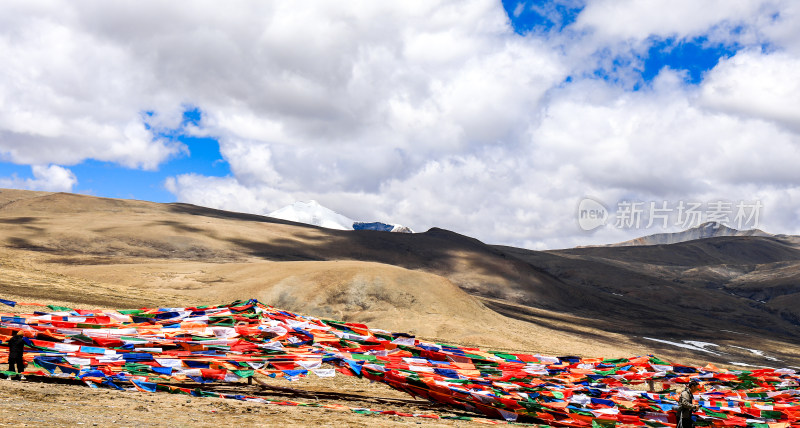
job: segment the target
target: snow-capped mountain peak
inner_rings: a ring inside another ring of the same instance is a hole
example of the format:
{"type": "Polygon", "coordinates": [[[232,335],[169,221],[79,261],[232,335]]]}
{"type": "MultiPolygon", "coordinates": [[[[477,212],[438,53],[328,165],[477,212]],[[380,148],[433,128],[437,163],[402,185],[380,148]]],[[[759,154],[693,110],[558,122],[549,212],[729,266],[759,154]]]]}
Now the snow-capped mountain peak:
{"type": "Polygon", "coordinates": [[[409,233],[413,233],[413,230],[405,226],[394,224],[390,224],[379,222],[358,222],[323,206],[313,199],[306,201],[299,201],[267,214],[270,217],[332,229],[347,230],[370,230],[394,232],[409,233]]]}
{"type": "Polygon", "coordinates": [[[313,199],[306,201],[299,201],[279,209],[268,214],[269,217],[314,225],[331,229],[352,230],[354,221],[349,218],[323,206],[313,199]]]}

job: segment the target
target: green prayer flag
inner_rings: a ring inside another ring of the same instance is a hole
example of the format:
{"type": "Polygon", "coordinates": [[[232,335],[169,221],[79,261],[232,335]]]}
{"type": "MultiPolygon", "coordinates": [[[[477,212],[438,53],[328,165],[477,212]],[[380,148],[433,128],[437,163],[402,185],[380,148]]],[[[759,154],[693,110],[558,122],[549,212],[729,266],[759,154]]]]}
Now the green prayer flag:
{"type": "Polygon", "coordinates": [[[723,419],[727,419],[728,418],[727,414],[713,411],[705,407],[702,407],[702,408],[706,415],[707,415],[723,419]]]}
{"type": "Polygon", "coordinates": [[[672,365],[669,363],[670,362],[664,361],[656,357],[651,357],[649,360],[650,363],[658,365],[672,365]]]}
{"type": "Polygon", "coordinates": [[[232,372],[236,375],[240,377],[246,378],[251,377],[254,375],[255,371],[253,370],[232,370],[232,372]]]}
{"type": "Polygon", "coordinates": [[[615,427],[617,421],[609,420],[597,419],[593,419],[592,422],[592,428],[611,428],[615,427]]]}
{"type": "Polygon", "coordinates": [[[355,360],[376,361],[377,361],[377,357],[373,355],[367,354],[351,354],[352,358],[355,360]]]}

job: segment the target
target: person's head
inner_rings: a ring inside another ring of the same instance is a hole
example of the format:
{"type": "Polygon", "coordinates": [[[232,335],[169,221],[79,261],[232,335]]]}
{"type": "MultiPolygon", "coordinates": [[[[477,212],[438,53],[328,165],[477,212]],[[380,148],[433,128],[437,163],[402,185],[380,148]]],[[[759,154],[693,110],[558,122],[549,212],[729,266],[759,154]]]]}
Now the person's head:
{"type": "Polygon", "coordinates": [[[688,385],[688,388],[693,391],[695,391],[699,390],[699,385],[698,381],[694,380],[691,380],[688,385]]]}
{"type": "Polygon", "coordinates": [[[12,330],[11,335],[12,337],[17,335],[18,333],[18,331],[16,330],[12,330]]]}

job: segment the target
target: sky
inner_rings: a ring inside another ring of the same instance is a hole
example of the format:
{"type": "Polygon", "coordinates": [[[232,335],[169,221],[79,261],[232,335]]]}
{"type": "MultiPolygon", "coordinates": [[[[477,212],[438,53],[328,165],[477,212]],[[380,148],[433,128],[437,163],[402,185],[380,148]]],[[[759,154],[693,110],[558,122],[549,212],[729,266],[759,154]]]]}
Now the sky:
{"type": "Polygon", "coordinates": [[[73,192],[105,197],[189,203],[229,210],[265,214],[298,200],[313,200],[353,219],[404,224],[419,232],[439,226],[489,242],[539,249],[608,243],[690,227],[682,207],[697,206],[697,222],[716,219],[775,233],[800,234],[800,8],[796,0],[697,0],[408,1],[398,2],[348,1],[261,2],[65,1],[3,1],[0,19],[0,188],[73,192]],[[587,224],[584,220],[598,211],[603,221],[587,224]]]}

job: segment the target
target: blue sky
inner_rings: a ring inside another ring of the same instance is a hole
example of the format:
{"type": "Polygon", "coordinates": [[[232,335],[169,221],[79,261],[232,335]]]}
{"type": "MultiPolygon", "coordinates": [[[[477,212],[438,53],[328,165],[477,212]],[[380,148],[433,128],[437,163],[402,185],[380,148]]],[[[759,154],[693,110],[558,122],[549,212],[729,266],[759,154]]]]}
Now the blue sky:
{"type": "MultiPolygon", "coordinates": [[[[175,195],[168,192],[164,186],[164,180],[168,177],[188,173],[196,173],[211,176],[225,176],[230,174],[230,168],[219,152],[219,143],[214,139],[180,135],[170,137],[186,146],[188,153],[179,155],[163,163],[154,171],[127,168],[112,162],[89,159],[69,168],[79,180],[72,192],[105,197],[144,200],[158,202],[172,202],[176,200],[175,195]]],[[[33,179],[30,166],[3,161],[0,165],[0,176],[14,176],[24,179],[33,179]]]]}
{"type": "MultiPolygon", "coordinates": [[[[79,181],[72,192],[104,197],[144,200],[158,202],[176,202],[176,197],[165,188],[164,183],[167,177],[190,173],[221,177],[230,175],[230,167],[221,154],[219,148],[219,143],[215,138],[193,136],[184,130],[185,125],[198,123],[201,117],[200,111],[194,107],[184,110],[181,126],[175,129],[158,131],[154,137],[180,143],[185,147],[184,151],[160,164],[156,170],[145,170],[137,168],[128,168],[113,162],[88,159],[69,167],[79,181]]],[[[30,166],[17,164],[10,162],[0,162],[0,176],[13,176],[23,179],[34,179],[30,166]]]]}
{"type": "Polygon", "coordinates": [[[780,233],[800,233],[800,180],[795,165],[800,159],[800,90],[797,86],[800,57],[800,6],[788,0],[709,1],[557,0],[543,1],[445,0],[359,8],[355,5],[257,3],[232,11],[211,3],[192,6],[192,15],[152,0],[130,7],[112,4],[72,6],[68,11],[16,2],[0,22],[0,53],[10,60],[0,75],[0,186],[168,202],[179,201],[263,214],[297,200],[313,199],[352,218],[401,223],[418,230],[441,226],[492,242],[546,248],[617,241],[664,230],[616,230],[608,226],[588,233],[576,228],[574,206],[587,195],[613,207],[618,201],[759,200],[764,202],[763,228],[780,233]]]}

